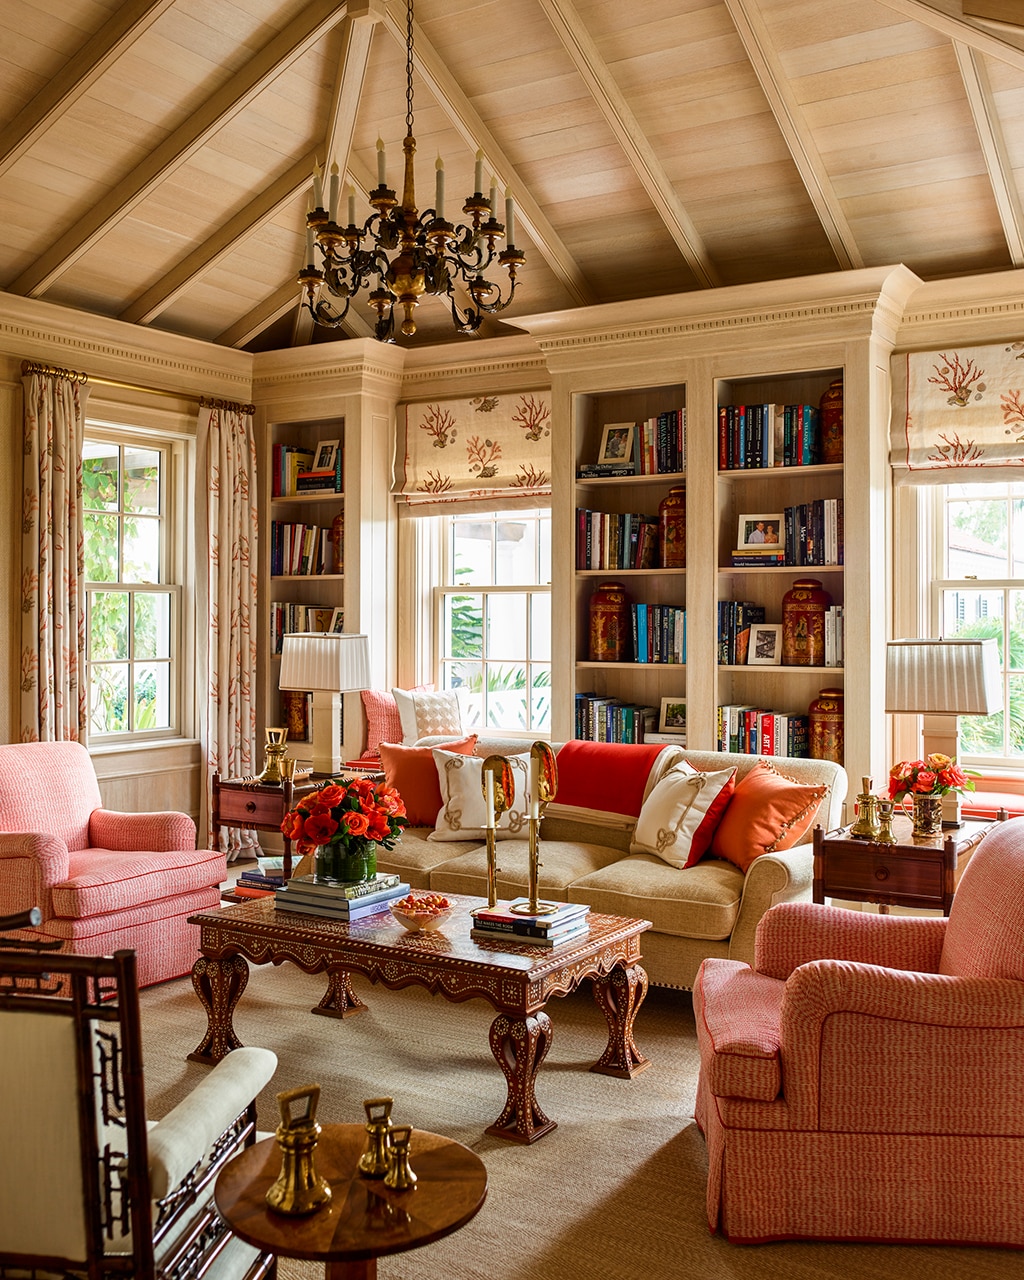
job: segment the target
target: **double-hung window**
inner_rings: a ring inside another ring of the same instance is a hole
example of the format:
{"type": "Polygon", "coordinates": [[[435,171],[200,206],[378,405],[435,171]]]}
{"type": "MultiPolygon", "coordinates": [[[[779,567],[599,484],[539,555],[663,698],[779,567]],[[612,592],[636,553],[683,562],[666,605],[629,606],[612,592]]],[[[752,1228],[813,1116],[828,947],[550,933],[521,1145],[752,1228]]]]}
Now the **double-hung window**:
{"type": "Polygon", "coordinates": [[[435,661],[442,688],[461,690],[464,726],[490,731],[545,733],[550,730],[550,691],[551,669],[550,513],[548,509],[498,511],[437,517],[443,528],[441,585],[435,589],[436,625],[435,661]]]}
{"type": "Polygon", "coordinates": [[[103,428],[87,423],[83,459],[89,742],[93,745],[175,735],[183,730],[180,690],[181,585],[174,579],[181,559],[175,546],[175,443],[119,428],[103,428]]]}

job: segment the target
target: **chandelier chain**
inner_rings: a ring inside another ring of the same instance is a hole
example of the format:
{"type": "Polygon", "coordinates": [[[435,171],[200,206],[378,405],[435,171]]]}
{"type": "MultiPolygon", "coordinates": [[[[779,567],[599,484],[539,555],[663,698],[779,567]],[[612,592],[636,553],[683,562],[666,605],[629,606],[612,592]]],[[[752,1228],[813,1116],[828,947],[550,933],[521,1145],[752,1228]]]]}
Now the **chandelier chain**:
{"type": "Polygon", "coordinates": [[[407,84],[407,90],[406,94],[407,106],[406,120],[408,137],[412,137],[414,125],[413,106],[413,47],[414,43],[413,26],[413,0],[408,0],[407,9],[407,57],[406,62],[407,84]]]}

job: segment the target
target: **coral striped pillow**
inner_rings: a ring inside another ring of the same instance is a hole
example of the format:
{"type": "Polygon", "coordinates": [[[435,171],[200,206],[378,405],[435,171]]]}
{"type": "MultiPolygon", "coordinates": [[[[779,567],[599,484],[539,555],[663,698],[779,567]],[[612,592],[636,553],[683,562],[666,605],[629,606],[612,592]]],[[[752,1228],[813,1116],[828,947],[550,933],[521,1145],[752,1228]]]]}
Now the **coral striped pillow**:
{"type": "Polygon", "coordinates": [[[360,692],[367,720],[367,745],[361,756],[362,759],[378,759],[380,754],[380,742],[400,743],[402,739],[401,721],[396,701],[392,693],[382,690],[367,689],[360,692]]]}

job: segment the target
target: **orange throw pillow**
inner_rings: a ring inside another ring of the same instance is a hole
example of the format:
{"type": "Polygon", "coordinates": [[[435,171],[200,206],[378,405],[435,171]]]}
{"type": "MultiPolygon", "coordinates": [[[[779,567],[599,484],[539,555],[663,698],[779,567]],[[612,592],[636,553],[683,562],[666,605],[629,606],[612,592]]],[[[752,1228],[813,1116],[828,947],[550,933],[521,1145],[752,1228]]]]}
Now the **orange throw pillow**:
{"type": "MultiPolygon", "coordinates": [[[[396,789],[405,803],[409,825],[434,827],[443,804],[435,761],[430,747],[408,747],[381,742],[379,747],[382,765],[387,783],[396,789]]],[[[443,743],[444,751],[473,755],[478,737],[474,734],[462,740],[443,743]]]]}
{"type": "Polygon", "coordinates": [[[819,806],[828,791],[828,786],[800,784],[780,773],[768,762],[760,761],[736,784],[731,800],[714,833],[711,848],[712,854],[730,861],[745,872],[756,857],[766,853],[784,850],[794,846],[810,827],[819,806]]]}

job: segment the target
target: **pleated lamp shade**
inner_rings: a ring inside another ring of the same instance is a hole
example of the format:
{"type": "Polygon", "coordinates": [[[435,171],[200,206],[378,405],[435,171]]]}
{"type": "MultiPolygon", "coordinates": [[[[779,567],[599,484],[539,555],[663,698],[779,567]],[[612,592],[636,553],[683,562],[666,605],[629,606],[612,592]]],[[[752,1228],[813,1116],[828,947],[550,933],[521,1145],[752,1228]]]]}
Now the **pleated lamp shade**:
{"type": "Polygon", "coordinates": [[[949,639],[929,638],[892,640],[887,646],[886,685],[886,710],[890,712],[964,714],[972,715],[989,714],[1002,704],[1002,690],[996,639],[949,639]]]}
{"type": "Polygon", "coordinates": [[[281,689],[292,690],[344,692],[366,689],[369,685],[369,644],[367,635],[344,633],[290,633],[283,637],[282,657],[279,685],[281,689]]]}

